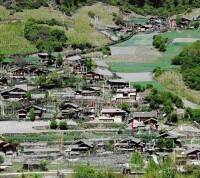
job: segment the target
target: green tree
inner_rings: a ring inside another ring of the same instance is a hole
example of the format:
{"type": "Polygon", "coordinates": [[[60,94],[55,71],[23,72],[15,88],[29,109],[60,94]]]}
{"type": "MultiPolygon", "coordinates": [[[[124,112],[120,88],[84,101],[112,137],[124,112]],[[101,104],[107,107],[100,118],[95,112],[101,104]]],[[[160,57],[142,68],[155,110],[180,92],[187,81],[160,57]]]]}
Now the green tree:
{"type": "Polygon", "coordinates": [[[4,161],[4,157],[0,155],[0,163],[1,165],[4,161]]]}
{"type": "Polygon", "coordinates": [[[58,126],[55,118],[52,118],[50,124],[50,128],[53,129],[57,129],[58,126]]]}
{"type": "Polygon", "coordinates": [[[67,130],[67,122],[65,121],[60,121],[59,126],[60,129],[63,130],[67,130]]]}
{"type": "Polygon", "coordinates": [[[174,147],[174,141],[171,139],[166,139],[165,143],[165,147],[169,149],[175,148],[174,147]]]}
{"type": "Polygon", "coordinates": [[[156,164],[153,158],[150,158],[147,166],[145,170],[145,176],[149,178],[160,178],[159,171],[160,169],[158,164],[156,164]]]}
{"type": "Polygon", "coordinates": [[[129,113],[130,111],[130,105],[127,103],[121,103],[117,105],[120,109],[124,110],[129,113]]]}
{"type": "Polygon", "coordinates": [[[57,66],[59,66],[60,67],[63,63],[62,55],[60,53],[57,55],[56,62],[57,66]]]}
{"type": "Polygon", "coordinates": [[[178,121],[178,118],[176,113],[172,113],[168,116],[168,120],[175,123],[178,121]]]}
{"type": "Polygon", "coordinates": [[[46,86],[46,78],[45,74],[44,74],[40,75],[40,76],[36,78],[36,85],[41,88],[47,87],[46,86]]]}
{"type": "Polygon", "coordinates": [[[156,142],[156,146],[161,150],[164,148],[165,144],[165,142],[163,138],[159,138],[156,142]]]}
{"type": "Polygon", "coordinates": [[[136,170],[142,170],[144,165],[143,160],[143,159],[140,154],[136,151],[136,152],[133,153],[130,160],[131,169],[135,171],[136,170]]]}
{"type": "Polygon", "coordinates": [[[29,91],[27,91],[26,94],[27,99],[30,100],[31,100],[31,92],[29,91]]]}
{"type": "Polygon", "coordinates": [[[35,121],[35,109],[33,108],[31,108],[29,112],[29,116],[31,121],[35,121]]]}
{"type": "Polygon", "coordinates": [[[197,29],[199,28],[200,24],[199,22],[195,22],[194,24],[194,28],[197,29]]]}
{"type": "Polygon", "coordinates": [[[48,165],[46,161],[42,160],[41,162],[40,160],[40,164],[39,167],[41,171],[48,171],[47,165],[48,167],[48,165]]]}
{"type": "Polygon", "coordinates": [[[162,178],[175,178],[177,177],[176,173],[176,169],[174,168],[175,166],[173,162],[173,161],[170,156],[167,156],[164,160],[164,161],[161,167],[162,169],[162,178]]]}

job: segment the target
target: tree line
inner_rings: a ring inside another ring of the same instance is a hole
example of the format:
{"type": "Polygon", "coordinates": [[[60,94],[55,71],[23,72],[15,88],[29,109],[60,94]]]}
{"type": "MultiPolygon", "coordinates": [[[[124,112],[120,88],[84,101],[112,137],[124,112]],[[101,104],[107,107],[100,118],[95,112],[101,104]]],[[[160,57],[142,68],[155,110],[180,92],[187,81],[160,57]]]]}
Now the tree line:
{"type": "MultiPolygon", "coordinates": [[[[144,15],[157,15],[166,16],[170,15],[177,14],[187,11],[187,12],[191,12],[191,8],[196,8],[200,7],[200,5],[199,0],[122,0],[69,0],[55,0],[54,3],[55,3],[55,7],[57,7],[62,11],[68,14],[72,11],[76,10],[76,9],[86,5],[91,5],[96,2],[101,2],[109,4],[120,7],[121,10],[128,11],[132,10],[136,12],[137,13],[144,15]]],[[[41,6],[48,6],[50,2],[49,0],[13,0],[0,0],[0,4],[5,6],[6,7],[11,9],[15,8],[17,10],[21,10],[24,8],[33,9],[38,8],[41,6]]]]}

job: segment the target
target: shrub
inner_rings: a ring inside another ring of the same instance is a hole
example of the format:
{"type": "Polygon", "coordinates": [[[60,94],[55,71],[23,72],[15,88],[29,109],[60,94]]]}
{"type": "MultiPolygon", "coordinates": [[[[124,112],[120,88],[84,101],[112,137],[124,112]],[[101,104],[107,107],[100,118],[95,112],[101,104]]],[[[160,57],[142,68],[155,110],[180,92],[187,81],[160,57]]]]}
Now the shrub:
{"type": "Polygon", "coordinates": [[[47,165],[48,165],[46,161],[42,160],[40,163],[39,167],[41,171],[48,171],[47,165]]]}
{"type": "Polygon", "coordinates": [[[57,129],[58,126],[55,118],[53,118],[51,119],[50,128],[53,129],[57,129]]]}
{"type": "Polygon", "coordinates": [[[67,122],[65,121],[61,121],[59,124],[59,128],[62,130],[67,130],[67,122]]]}
{"type": "Polygon", "coordinates": [[[1,165],[4,161],[4,157],[0,155],[0,163],[1,165]]]}
{"type": "Polygon", "coordinates": [[[94,18],[95,17],[95,13],[91,11],[89,11],[88,14],[89,17],[94,18]]]}

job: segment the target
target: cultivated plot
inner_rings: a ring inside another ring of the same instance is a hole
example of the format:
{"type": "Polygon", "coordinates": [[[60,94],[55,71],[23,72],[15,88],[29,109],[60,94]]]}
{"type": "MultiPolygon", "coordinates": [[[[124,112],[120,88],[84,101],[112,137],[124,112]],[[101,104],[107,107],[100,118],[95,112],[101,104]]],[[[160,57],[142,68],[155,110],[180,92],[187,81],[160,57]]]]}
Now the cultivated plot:
{"type": "Polygon", "coordinates": [[[121,77],[121,78],[131,82],[138,82],[147,81],[151,81],[153,80],[152,73],[150,72],[143,72],[141,73],[117,73],[116,72],[117,76],[121,77]]]}

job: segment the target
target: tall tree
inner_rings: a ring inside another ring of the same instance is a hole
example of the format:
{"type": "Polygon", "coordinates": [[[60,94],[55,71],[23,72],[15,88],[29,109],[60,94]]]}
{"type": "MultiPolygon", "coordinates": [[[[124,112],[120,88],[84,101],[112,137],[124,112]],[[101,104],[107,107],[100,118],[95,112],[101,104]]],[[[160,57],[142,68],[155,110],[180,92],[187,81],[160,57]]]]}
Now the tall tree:
{"type": "Polygon", "coordinates": [[[33,108],[31,108],[29,112],[29,116],[31,121],[35,121],[35,109],[33,108]]]}
{"type": "Polygon", "coordinates": [[[61,54],[59,52],[56,59],[56,63],[59,68],[63,63],[63,59],[61,54]]]}
{"type": "Polygon", "coordinates": [[[136,152],[133,153],[130,160],[131,169],[134,170],[142,170],[144,165],[143,160],[143,159],[140,154],[136,151],[136,152]]]}

